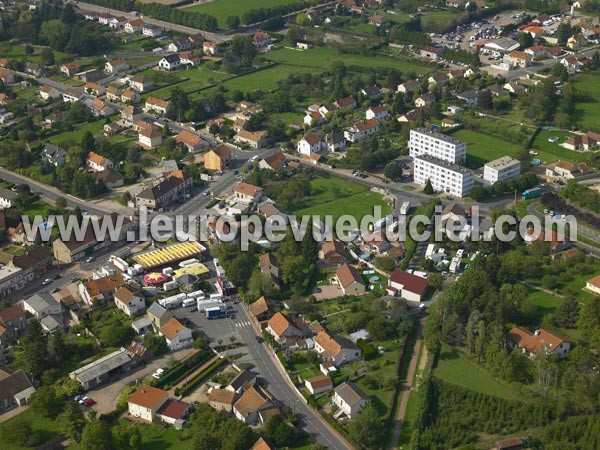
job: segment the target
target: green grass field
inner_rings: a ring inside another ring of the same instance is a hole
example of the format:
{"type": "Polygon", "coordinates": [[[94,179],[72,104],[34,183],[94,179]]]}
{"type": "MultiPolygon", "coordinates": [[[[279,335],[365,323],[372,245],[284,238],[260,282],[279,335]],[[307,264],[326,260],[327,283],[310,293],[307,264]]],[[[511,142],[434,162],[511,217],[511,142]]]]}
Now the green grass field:
{"type": "Polygon", "coordinates": [[[469,361],[461,353],[446,346],[444,346],[440,355],[437,367],[434,371],[434,375],[438,378],[448,383],[455,384],[480,393],[491,395],[511,400],[517,400],[522,399],[522,396],[510,386],[499,381],[482,367],[469,361]]]}
{"type": "MultiPolygon", "coordinates": [[[[33,46],[34,50],[33,54],[29,55],[25,53],[25,45],[12,45],[8,43],[3,43],[0,49],[0,53],[3,57],[7,57],[9,59],[17,59],[25,61],[36,62],[40,62],[40,58],[39,54],[44,47],[40,46],[33,46]]],[[[69,54],[54,50],[53,52],[56,60],[58,61],[65,58],[69,56],[69,54]]]]}
{"type": "Polygon", "coordinates": [[[468,157],[474,164],[474,166],[480,166],[488,162],[506,155],[516,157],[521,149],[519,145],[504,141],[495,137],[471,130],[462,129],[452,133],[452,136],[467,143],[467,153],[468,157]]]}
{"type": "MultiPolygon", "coordinates": [[[[177,87],[189,94],[193,94],[202,89],[215,84],[230,77],[230,75],[221,72],[217,72],[205,69],[201,66],[193,69],[179,71],[172,74],[174,83],[178,79],[182,81],[178,83],[166,85],[163,81],[157,84],[158,88],[142,95],[144,99],[151,96],[163,99],[169,99],[171,95],[172,90],[177,87]]],[[[136,74],[147,76],[156,80],[156,71],[149,69],[136,74]]]]}
{"type": "Polygon", "coordinates": [[[354,65],[366,67],[386,67],[395,69],[405,72],[413,71],[419,75],[430,72],[430,68],[424,65],[420,65],[397,58],[379,56],[371,57],[356,55],[340,54],[335,49],[327,47],[319,47],[303,51],[286,48],[277,49],[266,54],[265,57],[272,61],[290,65],[305,66],[325,69],[330,67],[333,61],[341,61],[348,65],[354,65]]]}
{"type": "Polygon", "coordinates": [[[50,136],[48,140],[52,143],[59,146],[67,146],[71,143],[79,145],[86,131],[90,131],[95,136],[102,134],[105,121],[103,118],[95,121],[86,123],[80,126],[75,127],[74,131],[67,131],[50,136]]]}
{"type": "Polygon", "coordinates": [[[248,11],[252,9],[267,8],[293,3],[293,0],[263,0],[259,2],[255,2],[246,0],[216,0],[209,3],[182,8],[185,11],[195,12],[212,15],[217,19],[219,28],[226,29],[226,19],[230,16],[242,16],[248,11]]]}
{"type": "Polygon", "coordinates": [[[222,83],[228,90],[239,90],[243,92],[250,92],[259,89],[266,91],[273,90],[278,88],[278,81],[286,79],[289,75],[307,72],[315,73],[315,71],[308,68],[295,67],[290,65],[281,64],[266,69],[226,80],[222,83]]]}
{"type": "Polygon", "coordinates": [[[590,153],[584,152],[577,152],[569,150],[559,145],[575,134],[562,130],[541,130],[536,136],[532,144],[532,150],[536,151],[540,154],[537,156],[543,163],[548,162],[553,162],[559,159],[562,159],[574,162],[579,162],[589,160],[590,153]],[[551,142],[547,139],[557,137],[560,139],[555,142],[551,142]]]}
{"type": "Polygon", "coordinates": [[[25,448],[6,441],[6,434],[4,431],[4,426],[5,424],[17,422],[18,423],[26,422],[30,424],[31,428],[34,433],[39,433],[46,440],[52,439],[58,436],[61,431],[61,424],[52,418],[48,419],[37,414],[30,408],[18,415],[13,417],[4,423],[0,425],[0,447],[4,450],[17,450],[25,448]]]}
{"type": "Polygon", "coordinates": [[[586,92],[589,97],[588,101],[576,103],[576,110],[575,119],[579,126],[585,130],[591,129],[593,130],[600,131],[600,125],[597,119],[600,115],[600,76],[596,74],[581,74],[576,77],[575,82],[575,87],[586,92]]]}

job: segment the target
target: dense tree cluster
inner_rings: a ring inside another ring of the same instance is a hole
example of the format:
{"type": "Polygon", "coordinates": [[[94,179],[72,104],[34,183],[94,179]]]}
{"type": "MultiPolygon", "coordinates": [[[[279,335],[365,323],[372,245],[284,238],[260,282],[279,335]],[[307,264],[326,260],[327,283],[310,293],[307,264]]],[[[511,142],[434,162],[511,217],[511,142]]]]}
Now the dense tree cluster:
{"type": "Polygon", "coordinates": [[[512,194],[516,191],[514,190],[521,192],[537,185],[539,181],[538,177],[532,173],[524,173],[512,179],[497,182],[490,186],[474,186],[471,193],[472,200],[483,201],[495,197],[512,194]]]}
{"type": "Polygon", "coordinates": [[[313,6],[316,4],[325,3],[326,0],[310,0],[312,1],[303,0],[301,1],[294,1],[283,5],[266,8],[258,8],[249,10],[241,16],[241,22],[246,25],[250,25],[264,21],[268,19],[279,17],[295,11],[299,11],[308,7],[313,6]]]}

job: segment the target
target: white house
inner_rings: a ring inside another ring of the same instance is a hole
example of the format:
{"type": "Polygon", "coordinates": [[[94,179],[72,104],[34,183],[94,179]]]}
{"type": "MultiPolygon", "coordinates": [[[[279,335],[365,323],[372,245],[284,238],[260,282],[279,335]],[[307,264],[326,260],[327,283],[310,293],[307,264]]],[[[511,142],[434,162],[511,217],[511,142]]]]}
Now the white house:
{"type": "Polygon", "coordinates": [[[344,136],[348,141],[353,142],[357,142],[378,132],[379,130],[379,124],[378,120],[374,119],[368,120],[362,120],[357,122],[351,127],[344,131],[344,136]]]}
{"type": "Polygon", "coordinates": [[[155,26],[147,24],[142,27],[142,34],[146,36],[155,37],[162,35],[162,29],[156,26],[155,26]]]}
{"type": "Polygon", "coordinates": [[[369,108],[366,112],[366,120],[375,119],[379,121],[382,121],[387,119],[389,115],[389,109],[385,106],[381,105],[369,108]]]}
{"type": "Polygon", "coordinates": [[[509,156],[505,156],[489,162],[484,165],[483,181],[485,185],[492,185],[497,182],[507,180],[515,177],[519,175],[521,170],[521,165],[520,161],[509,156]]]}
{"type": "Polygon", "coordinates": [[[173,54],[167,55],[160,60],[158,64],[159,68],[166,70],[174,70],[181,66],[181,59],[178,54],[173,54]]]}
{"type": "Polygon", "coordinates": [[[141,128],[138,133],[138,141],[139,145],[148,150],[158,147],[163,144],[163,137],[162,132],[153,125],[149,125],[141,128]]]}
{"type": "Polygon", "coordinates": [[[428,283],[427,279],[421,277],[404,271],[400,269],[396,269],[392,274],[388,281],[387,291],[392,295],[397,295],[409,301],[418,302],[422,301],[428,288],[428,283]]]}
{"type": "Polygon", "coordinates": [[[105,71],[112,74],[120,73],[129,69],[129,65],[125,61],[124,59],[120,58],[113,58],[115,59],[108,60],[105,64],[105,71]]]}
{"type": "Polygon", "coordinates": [[[517,327],[510,330],[507,337],[507,343],[508,347],[514,349],[519,348],[530,358],[534,357],[541,350],[550,355],[557,356],[564,359],[570,351],[570,342],[553,332],[543,329],[539,329],[532,333],[525,329],[517,327]]]}
{"type": "Polygon", "coordinates": [[[136,391],[128,397],[128,413],[132,416],[147,422],[152,423],[155,419],[155,415],[160,408],[168,399],[168,392],[145,384],[142,384],[136,391]]]}
{"type": "Polygon", "coordinates": [[[165,339],[170,350],[173,351],[191,346],[193,342],[192,330],[183,325],[175,318],[171,318],[165,325],[160,328],[159,334],[165,337],[165,339]]]}
{"type": "Polygon", "coordinates": [[[306,134],[302,139],[298,141],[297,146],[297,151],[302,155],[306,155],[308,156],[315,153],[319,153],[324,147],[324,143],[321,138],[322,137],[312,134],[306,134]]]}
{"type": "Polygon", "coordinates": [[[331,391],[333,388],[333,383],[330,377],[323,375],[319,375],[321,376],[316,376],[305,380],[305,385],[309,392],[314,395],[325,392],[331,391]]]}
{"type": "Polygon", "coordinates": [[[86,162],[88,169],[89,169],[95,172],[100,172],[114,167],[113,162],[109,159],[92,151],[91,150],[88,154],[86,162]]]}
{"type": "Polygon", "coordinates": [[[17,193],[5,188],[0,188],[0,209],[10,208],[13,204],[16,199],[17,195],[17,193]]]}
{"type": "Polygon", "coordinates": [[[131,20],[124,25],[124,31],[130,34],[132,34],[140,32],[145,24],[146,23],[142,20],[144,19],[137,18],[132,20],[131,20]]]}
{"type": "Polygon", "coordinates": [[[115,305],[128,316],[132,317],[144,311],[146,307],[144,298],[134,292],[129,288],[124,286],[117,290],[114,296],[115,305]]]}
{"type": "Polygon", "coordinates": [[[40,320],[49,315],[60,315],[62,312],[62,307],[60,303],[54,299],[51,295],[46,292],[40,292],[29,297],[23,300],[22,303],[23,310],[30,313],[34,317],[39,320],[40,320]]]}
{"type": "Polygon", "coordinates": [[[331,361],[337,366],[360,359],[362,353],[360,348],[356,344],[349,340],[340,336],[333,336],[323,329],[314,338],[315,349],[322,361],[331,361]]]}
{"type": "Polygon", "coordinates": [[[153,111],[160,114],[167,114],[169,107],[169,102],[164,100],[152,97],[148,97],[143,108],[144,112],[151,112],[153,111]]]}
{"type": "Polygon", "coordinates": [[[334,395],[332,401],[344,414],[350,418],[354,418],[368,403],[369,399],[353,382],[345,382],[334,389],[334,395]]]}

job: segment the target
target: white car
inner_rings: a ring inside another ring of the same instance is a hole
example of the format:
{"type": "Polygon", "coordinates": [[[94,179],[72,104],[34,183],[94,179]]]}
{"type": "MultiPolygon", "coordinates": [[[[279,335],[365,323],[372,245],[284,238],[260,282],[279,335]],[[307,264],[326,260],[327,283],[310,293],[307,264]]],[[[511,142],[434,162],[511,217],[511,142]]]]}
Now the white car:
{"type": "Polygon", "coordinates": [[[89,397],[85,396],[81,398],[78,402],[79,404],[83,404],[88,398],[89,397]]]}
{"type": "Polygon", "coordinates": [[[44,285],[44,286],[49,284],[53,282],[52,281],[51,279],[45,279],[42,281],[42,285],[44,285]]]}

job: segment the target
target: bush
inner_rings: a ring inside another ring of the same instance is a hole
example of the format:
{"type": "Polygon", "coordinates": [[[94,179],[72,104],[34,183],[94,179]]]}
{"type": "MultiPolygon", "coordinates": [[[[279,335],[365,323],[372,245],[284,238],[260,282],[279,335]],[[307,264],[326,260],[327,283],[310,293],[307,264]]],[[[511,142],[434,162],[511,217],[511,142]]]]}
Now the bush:
{"type": "Polygon", "coordinates": [[[376,349],[375,348],[372,344],[367,342],[362,339],[357,340],[357,344],[362,351],[362,355],[363,359],[368,361],[369,360],[376,358],[378,354],[376,349]]]}

